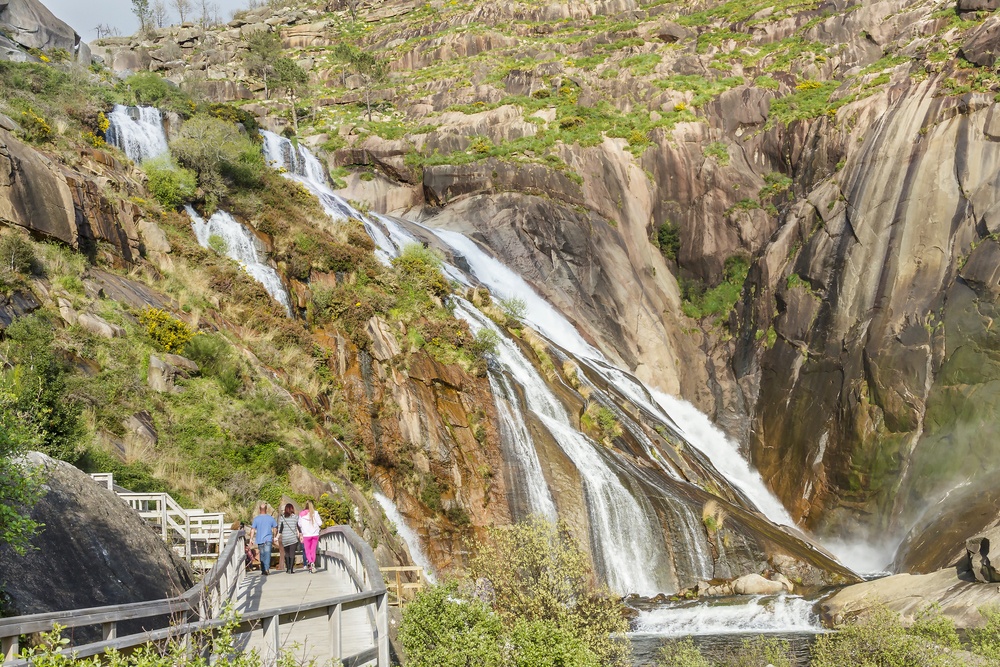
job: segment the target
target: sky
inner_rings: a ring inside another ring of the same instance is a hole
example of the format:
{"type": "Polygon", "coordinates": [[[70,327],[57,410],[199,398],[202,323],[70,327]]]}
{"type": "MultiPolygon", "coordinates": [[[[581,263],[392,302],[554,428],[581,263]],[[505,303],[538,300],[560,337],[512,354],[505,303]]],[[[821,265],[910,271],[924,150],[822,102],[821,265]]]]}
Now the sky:
{"type": "MultiPolygon", "coordinates": [[[[118,28],[123,36],[132,34],[138,29],[138,21],[131,12],[131,0],[41,0],[43,4],[59,18],[75,29],[87,42],[97,38],[95,27],[99,24],[107,24],[118,28]]],[[[224,20],[229,20],[232,11],[247,6],[247,0],[212,0],[219,8],[219,13],[224,20]]],[[[175,22],[179,19],[171,13],[170,20],[175,22]]],[[[192,4],[200,5],[197,1],[192,4]]],[[[166,2],[168,8],[170,3],[166,2]]]]}

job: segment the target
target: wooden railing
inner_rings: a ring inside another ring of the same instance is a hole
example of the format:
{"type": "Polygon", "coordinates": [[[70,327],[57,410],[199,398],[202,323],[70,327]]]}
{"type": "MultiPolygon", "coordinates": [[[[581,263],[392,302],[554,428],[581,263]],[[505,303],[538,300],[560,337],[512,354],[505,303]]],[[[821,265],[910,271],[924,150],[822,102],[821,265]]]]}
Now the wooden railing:
{"type": "Polygon", "coordinates": [[[386,584],[389,594],[390,605],[402,608],[406,602],[411,600],[416,592],[422,590],[427,586],[426,575],[423,567],[417,566],[397,566],[379,568],[386,580],[386,584]],[[404,580],[404,575],[411,575],[416,574],[416,581],[404,580]]]}
{"type": "Polygon", "coordinates": [[[162,538],[179,552],[188,562],[210,560],[218,557],[226,538],[227,526],[224,514],[183,508],[167,493],[137,493],[116,491],[112,473],[92,473],[91,477],[119,496],[146,521],[158,527],[162,538]]]}
{"type": "MultiPolygon", "coordinates": [[[[239,580],[245,575],[244,532],[240,531],[233,535],[216,564],[200,583],[179,597],[162,600],[0,619],[0,646],[5,667],[27,667],[28,663],[18,658],[18,640],[21,635],[51,631],[56,624],[71,628],[101,626],[102,641],[63,648],[65,654],[83,658],[99,655],[111,649],[126,650],[152,642],[169,639],[181,640],[194,633],[217,630],[229,621],[217,617],[227,601],[235,598],[239,580]],[[122,637],[117,636],[117,624],[127,621],[161,618],[166,616],[179,620],[175,624],[122,637]],[[190,622],[191,615],[199,620],[190,622]]],[[[380,667],[389,667],[388,618],[388,594],[372,550],[349,526],[338,526],[321,532],[318,553],[328,570],[338,568],[344,570],[359,590],[354,593],[280,608],[264,609],[242,614],[236,633],[261,632],[273,654],[264,658],[271,664],[280,653],[280,627],[285,624],[324,616],[329,622],[330,648],[333,659],[351,665],[361,665],[374,661],[380,667]],[[345,610],[368,607],[374,646],[344,657],[342,649],[342,617],[345,610]]]]}

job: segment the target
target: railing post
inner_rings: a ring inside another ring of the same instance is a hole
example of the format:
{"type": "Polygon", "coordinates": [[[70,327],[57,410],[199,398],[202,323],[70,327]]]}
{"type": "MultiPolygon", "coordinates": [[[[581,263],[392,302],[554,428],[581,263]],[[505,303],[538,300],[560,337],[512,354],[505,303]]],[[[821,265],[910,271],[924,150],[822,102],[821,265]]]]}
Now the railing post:
{"type": "Polygon", "coordinates": [[[331,656],[335,664],[342,658],[342,604],[338,604],[327,608],[327,612],[331,639],[331,656]]]}
{"type": "Polygon", "coordinates": [[[376,606],[376,615],[377,637],[378,667],[389,667],[389,645],[388,622],[388,591],[377,597],[376,606]]]}
{"type": "Polygon", "coordinates": [[[15,659],[19,653],[19,639],[17,635],[10,637],[4,637],[0,638],[0,661],[3,662],[15,659]]]}
{"type": "Polygon", "coordinates": [[[117,638],[117,622],[111,621],[102,624],[102,637],[104,641],[112,640],[117,638]]]}
{"type": "Polygon", "coordinates": [[[167,543],[168,531],[168,523],[167,504],[165,500],[165,494],[161,494],[159,501],[161,513],[161,531],[162,539],[167,543]]]}
{"type": "Polygon", "coordinates": [[[264,664],[270,665],[276,663],[280,652],[280,625],[279,616],[273,616],[263,619],[262,625],[263,631],[265,652],[270,651],[272,655],[263,655],[264,664]]]}

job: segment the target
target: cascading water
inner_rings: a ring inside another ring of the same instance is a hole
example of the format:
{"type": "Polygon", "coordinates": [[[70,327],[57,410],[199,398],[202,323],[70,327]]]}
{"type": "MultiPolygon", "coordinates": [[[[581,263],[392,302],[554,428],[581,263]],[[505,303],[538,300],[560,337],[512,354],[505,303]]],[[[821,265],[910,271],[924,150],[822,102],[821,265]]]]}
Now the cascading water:
{"type": "Polygon", "coordinates": [[[291,315],[291,301],[278,273],[265,262],[265,256],[259,240],[242,224],[223,211],[218,211],[206,221],[189,205],[184,208],[191,219],[194,232],[200,245],[206,248],[212,248],[212,237],[218,237],[225,248],[213,248],[224,251],[226,256],[238,262],[247,273],[261,284],[270,295],[283,306],[289,316],[291,315]]]}
{"type": "Polygon", "coordinates": [[[667,637],[681,637],[695,635],[749,634],[802,632],[807,633],[823,632],[823,628],[813,610],[814,602],[795,596],[780,596],[776,597],[755,597],[733,604],[731,599],[712,604],[694,603],[682,603],[641,612],[634,624],[636,634],[654,634],[667,637]]]}
{"type": "MultiPolygon", "coordinates": [[[[662,546],[664,539],[652,508],[643,506],[645,499],[629,492],[599,452],[600,446],[572,427],[568,413],[535,368],[507,336],[494,326],[498,339],[496,357],[523,389],[527,406],[542,422],[575,466],[584,484],[595,556],[603,566],[603,572],[610,587],[617,591],[651,595],[670,589],[659,575],[672,570],[662,546]]],[[[474,330],[489,326],[489,321],[460,301],[455,313],[466,320],[474,330]]]]}
{"type": "MultiPolygon", "coordinates": [[[[608,583],[617,591],[649,594],[672,589],[666,578],[672,570],[665,550],[662,527],[643,487],[629,490],[622,482],[623,477],[632,485],[640,477],[665,494],[673,520],[675,562],[688,561],[688,576],[707,579],[713,577],[713,561],[702,524],[685,499],[674,496],[640,469],[627,470],[629,464],[574,428],[565,409],[545,381],[506,334],[465,301],[460,300],[455,314],[469,322],[474,331],[490,326],[499,339],[497,356],[504,373],[490,372],[505,448],[515,453],[522,491],[532,511],[547,515],[556,510],[528,430],[511,380],[521,386],[526,409],[545,427],[577,468],[584,483],[594,556],[608,583]]],[[[483,284],[498,298],[517,298],[525,303],[524,321],[612,388],[655,420],[669,427],[704,455],[709,463],[734,483],[734,489],[772,521],[793,525],[789,515],[739,453],[739,448],[690,405],[656,392],[613,364],[582,337],[575,327],[518,275],[460,233],[407,223],[416,233],[386,216],[362,214],[331,190],[318,160],[308,150],[272,133],[263,132],[267,161],[316,195],[332,219],[352,218],[361,221],[377,245],[379,258],[387,264],[407,243],[434,238],[468,267],[468,274],[447,262],[442,268],[450,279],[465,285],[483,284]]],[[[633,437],[672,479],[680,478],[636,423],[606,396],[600,402],[611,407],[633,437]]]]}
{"type": "Polygon", "coordinates": [[[414,564],[422,568],[427,579],[432,583],[436,583],[436,579],[430,562],[423,550],[418,536],[407,524],[405,520],[392,500],[377,490],[373,495],[385,513],[387,518],[394,524],[398,535],[402,538],[407,547],[414,564]]]}
{"type": "Polygon", "coordinates": [[[161,113],[158,109],[151,107],[128,107],[117,104],[108,116],[109,126],[106,135],[108,143],[122,149],[133,163],[139,164],[148,159],[168,153],[168,145],[161,113]]]}

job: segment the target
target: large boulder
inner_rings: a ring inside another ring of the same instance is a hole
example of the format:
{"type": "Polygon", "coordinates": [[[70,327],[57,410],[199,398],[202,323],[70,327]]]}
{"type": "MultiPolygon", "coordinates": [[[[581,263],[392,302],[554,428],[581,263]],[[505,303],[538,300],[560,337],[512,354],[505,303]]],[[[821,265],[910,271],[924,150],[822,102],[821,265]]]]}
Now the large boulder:
{"type": "Polygon", "coordinates": [[[789,591],[785,584],[780,581],[773,581],[766,578],[759,574],[748,574],[738,578],[732,582],[732,588],[734,593],[738,595],[775,595],[787,592],[789,591]]]}
{"type": "Polygon", "coordinates": [[[86,65],[90,63],[90,49],[81,49],[81,39],[74,29],[56,17],[39,0],[0,0],[0,28],[10,40],[28,49],[40,49],[44,51],[55,49],[64,49],[86,65]]]}
{"type": "Polygon", "coordinates": [[[161,393],[182,393],[183,389],[177,385],[177,380],[188,378],[199,371],[198,365],[194,362],[178,355],[166,354],[161,357],[154,355],[150,356],[147,378],[150,388],[161,393]]]}
{"type": "MultiPolygon", "coordinates": [[[[148,525],[115,494],[73,466],[38,453],[30,453],[27,458],[30,466],[41,469],[46,478],[43,495],[30,512],[32,518],[44,525],[31,541],[34,548],[21,557],[6,545],[0,545],[0,580],[7,595],[10,611],[22,615],[153,600],[176,596],[193,585],[191,571],[148,525]]],[[[119,625],[119,635],[142,631],[149,623],[132,622],[119,625]]]]}
{"type": "Polygon", "coordinates": [[[977,581],[983,583],[995,583],[1000,582],[1000,572],[996,569],[1000,562],[1000,528],[995,528],[970,538],[966,542],[966,551],[970,571],[977,581]],[[996,550],[991,549],[996,546],[996,550]]]}
{"type": "Polygon", "coordinates": [[[971,62],[982,67],[992,68],[996,61],[1000,47],[1000,21],[999,17],[992,16],[981,25],[971,31],[968,38],[962,45],[959,53],[962,57],[971,62]]]}

